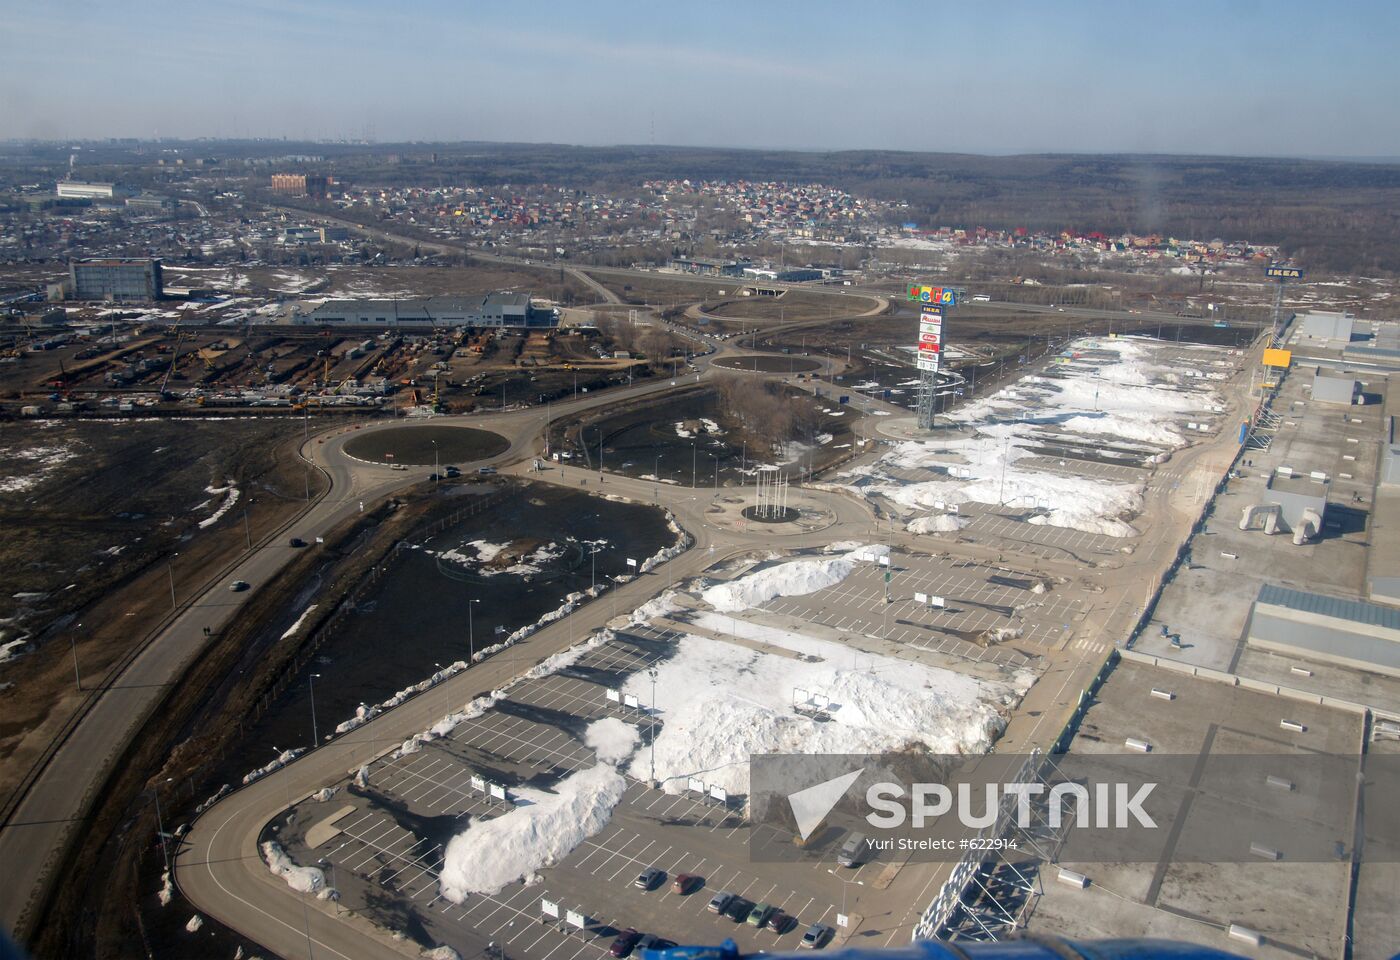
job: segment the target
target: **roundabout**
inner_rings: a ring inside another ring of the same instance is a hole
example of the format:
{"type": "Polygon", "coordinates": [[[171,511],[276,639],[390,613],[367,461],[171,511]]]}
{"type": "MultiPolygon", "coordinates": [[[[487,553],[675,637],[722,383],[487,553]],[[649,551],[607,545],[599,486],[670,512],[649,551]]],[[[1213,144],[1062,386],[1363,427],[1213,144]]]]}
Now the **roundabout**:
{"type": "Polygon", "coordinates": [[[807,373],[821,369],[823,365],[820,361],[806,357],[775,354],[751,354],[745,355],[722,357],[712,361],[712,366],[729,370],[764,373],[807,373]]]}
{"type": "Polygon", "coordinates": [[[431,466],[435,464],[464,463],[488,459],[505,452],[511,444],[506,437],[493,432],[469,427],[438,425],[422,425],[364,431],[344,443],[344,455],[363,462],[431,466]]]}

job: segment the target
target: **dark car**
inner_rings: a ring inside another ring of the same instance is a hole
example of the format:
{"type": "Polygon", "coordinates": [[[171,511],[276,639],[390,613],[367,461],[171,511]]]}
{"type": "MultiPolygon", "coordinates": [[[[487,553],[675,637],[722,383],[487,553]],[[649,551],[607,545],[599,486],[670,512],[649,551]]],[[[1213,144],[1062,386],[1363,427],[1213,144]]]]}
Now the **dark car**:
{"type": "Polygon", "coordinates": [[[250,585],[247,581],[239,580],[234,580],[229,585],[229,590],[233,592],[240,592],[248,590],[250,585]]]}
{"type": "Polygon", "coordinates": [[[447,466],[444,472],[446,477],[451,478],[460,477],[460,469],[454,466],[447,466]]]}
{"type": "Polygon", "coordinates": [[[289,546],[293,548],[301,548],[306,546],[306,541],[298,537],[292,537],[289,541],[289,546]]]}
{"type": "Polygon", "coordinates": [[[819,949],[827,943],[834,932],[834,928],[821,923],[814,923],[807,929],[799,943],[799,948],[808,949],[819,949]]]}
{"type": "Polygon", "coordinates": [[[744,923],[748,918],[754,907],[754,903],[741,897],[734,897],[724,914],[736,923],[744,923]]]}
{"type": "Polygon", "coordinates": [[[776,934],[780,935],[786,932],[794,923],[794,918],[787,914],[781,910],[774,910],[768,921],[768,928],[776,934]]]}
{"type": "Polygon", "coordinates": [[[613,957],[620,958],[628,956],[641,938],[641,933],[633,928],[627,928],[620,932],[611,945],[609,952],[613,957]]]}
{"type": "Polygon", "coordinates": [[[691,890],[695,888],[702,882],[703,878],[696,875],[682,873],[675,876],[672,887],[673,892],[681,895],[685,895],[691,890]]]}
{"type": "Polygon", "coordinates": [[[645,934],[640,938],[635,947],[638,950],[646,949],[655,950],[665,950],[676,946],[676,942],[651,934],[645,934]]]}

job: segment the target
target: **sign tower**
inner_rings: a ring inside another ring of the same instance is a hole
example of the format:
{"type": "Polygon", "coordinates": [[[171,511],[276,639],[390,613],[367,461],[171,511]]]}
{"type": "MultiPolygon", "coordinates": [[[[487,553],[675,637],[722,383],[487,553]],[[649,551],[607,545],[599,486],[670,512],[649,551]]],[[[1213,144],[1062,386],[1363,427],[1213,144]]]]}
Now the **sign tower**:
{"type": "Polygon", "coordinates": [[[920,304],[920,316],[916,355],[919,374],[919,384],[917,400],[917,427],[922,430],[929,430],[933,427],[936,402],[938,377],[944,347],[943,324],[945,313],[956,304],[957,296],[953,288],[911,284],[907,289],[907,300],[920,304]]]}

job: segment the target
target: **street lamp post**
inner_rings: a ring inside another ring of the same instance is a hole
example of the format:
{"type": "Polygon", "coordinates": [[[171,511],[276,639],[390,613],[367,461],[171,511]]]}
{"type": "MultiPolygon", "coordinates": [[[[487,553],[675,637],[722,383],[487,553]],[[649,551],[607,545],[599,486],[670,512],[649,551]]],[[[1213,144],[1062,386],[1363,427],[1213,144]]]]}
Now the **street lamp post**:
{"type": "MultiPolygon", "coordinates": [[[[163,825],[163,817],[159,801],[159,784],[152,788],[158,825],[158,834],[160,841],[166,873],[168,874],[171,870],[166,834],[163,825]]],[[[165,782],[171,782],[171,778],[166,778],[165,782]]]]}
{"type": "Polygon", "coordinates": [[[435,484],[439,481],[439,467],[438,444],[436,440],[431,440],[434,452],[434,472],[433,479],[435,484]]]}
{"type": "Polygon", "coordinates": [[[847,902],[846,898],[847,888],[851,885],[857,885],[864,886],[863,881],[855,879],[847,879],[840,877],[833,869],[828,869],[827,872],[837,878],[843,884],[842,907],[841,912],[842,916],[847,918],[847,922],[849,922],[846,906],[847,902]]]}
{"type": "Polygon", "coordinates": [[[474,633],[472,609],[474,605],[482,602],[478,599],[469,599],[468,604],[469,626],[469,652],[468,665],[474,664],[474,633]]]}
{"type": "Polygon", "coordinates": [[[82,692],[81,678],[79,670],[79,663],[76,648],[76,631],[81,628],[81,623],[78,623],[70,633],[70,640],[75,676],[76,687],[79,692],[82,692]]]}
{"type": "Polygon", "coordinates": [[[655,668],[650,668],[647,673],[651,681],[652,694],[651,701],[651,710],[649,716],[649,724],[650,782],[653,786],[656,782],[655,771],[655,717],[656,699],[655,692],[658,673],[655,668]]]}
{"type": "Polygon", "coordinates": [[[319,744],[319,740],[315,701],[314,696],[314,680],[322,676],[318,673],[308,674],[308,686],[310,698],[311,717],[313,729],[313,740],[312,745],[313,749],[319,744]]]}
{"type": "MultiPolygon", "coordinates": [[[[244,512],[245,528],[245,535],[247,543],[247,549],[251,552],[252,548],[251,537],[251,532],[249,516],[249,508],[245,506],[244,512]]],[[[249,504],[252,502],[250,497],[249,504]]]]}
{"type": "Polygon", "coordinates": [[[175,585],[173,575],[173,561],[179,555],[177,551],[171,555],[167,565],[172,605],[172,610],[177,607],[176,598],[175,585]]]}

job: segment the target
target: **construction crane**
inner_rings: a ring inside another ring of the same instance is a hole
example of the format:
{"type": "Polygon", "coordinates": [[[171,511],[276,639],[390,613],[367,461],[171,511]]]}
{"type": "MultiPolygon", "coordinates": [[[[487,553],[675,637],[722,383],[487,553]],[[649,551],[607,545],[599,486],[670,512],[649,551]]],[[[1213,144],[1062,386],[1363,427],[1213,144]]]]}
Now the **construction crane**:
{"type": "Polygon", "coordinates": [[[176,366],[178,360],[180,343],[183,336],[184,331],[179,330],[179,322],[177,319],[176,326],[176,339],[172,355],[171,363],[162,381],[159,393],[163,397],[166,392],[167,386],[176,366]]]}

